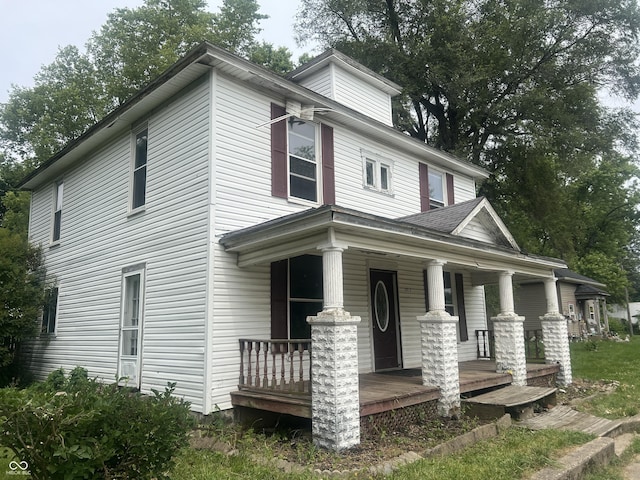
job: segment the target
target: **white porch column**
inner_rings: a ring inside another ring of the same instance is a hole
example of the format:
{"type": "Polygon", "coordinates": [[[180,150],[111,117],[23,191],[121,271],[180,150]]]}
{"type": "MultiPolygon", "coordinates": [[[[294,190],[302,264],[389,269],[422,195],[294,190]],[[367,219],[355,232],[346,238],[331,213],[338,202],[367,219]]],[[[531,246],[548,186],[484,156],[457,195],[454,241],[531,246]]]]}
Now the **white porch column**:
{"type": "Polygon", "coordinates": [[[432,260],[427,267],[429,310],[424,316],[416,317],[421,327],[422,379],[423,385],[433,385],[440,388],[441,396],[439,403],[439,411],[442,416],[450,416],[458,413],[460,406],[460,393],[457,345],[457,329],[458,317],[451,316],[445,309],[445,296],[443,274],[443,267],[446,262],[439,260],[432,260]]]}
{"type": "Polygon", "coordinates": [[[500,315],[492,318],[494,329],[496,367],[498,372],[510,372],[513,378],[513,385],[526,385],[527,381],[526,360],[524,337],[524,317],[517,315],[514,311],[513,285],[512,280],[514,272],[510,271],[504,271],[499,274],[500,315]]]}
{"type": "Polygon", "coordinates": [[[357,340],[357,325],[360,321],[360,317],[353,317],[343,309],[343,286],[342,253],[346,247],[336,243],[332,231],[330,231],[330,242],[319,247],[323,255],[323,310],[316,316],[307,317],[307,321],[311,326],[312,349],[311,353],[312,431],[314,445],[337,451],[352,447],[360,443],[360,417],[357,340]]]}
{"type": "Polygon", "coordinates": [[[545,353],[545,362],[548,364],[558,364],[560,368],[557,379],[558,384],[565,386],[572,383],[572,376],[567,319],[559,312],[556,285],[556,278],[550,277],[544,280],[546,300],[547,300],[547,312],[544,316],[540,317],[542,327],[545,353]]]}

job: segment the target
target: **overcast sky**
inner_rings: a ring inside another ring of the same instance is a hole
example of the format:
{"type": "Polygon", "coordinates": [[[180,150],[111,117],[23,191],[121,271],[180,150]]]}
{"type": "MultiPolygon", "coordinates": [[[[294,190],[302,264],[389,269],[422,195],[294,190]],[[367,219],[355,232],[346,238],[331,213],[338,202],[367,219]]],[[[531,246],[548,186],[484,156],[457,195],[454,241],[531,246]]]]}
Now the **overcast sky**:
{"type": "MultiPolygon", "coordinates": [[[[51,63],[55,58],[58,48],[68,45],[75,45],[84,51],[84,45],[94,30],[98,30],[107,19],[107,14],[118,8],[127,7],[132,8],[144,4],[143,0],[0,0],[0,102],[6,102],[12,84],[23,86],[32,86],[34,76],[42,66],[51,63]]],[[[294,52],[294,59],[312,47],[297,48],[294,40],[293,23],[298,6],[299,0],[258,0],[263,14],[268,14],[270,18],[261,22],[262,31],[260,38],[277,46],[286,46],[294,52]]],[[[208,9],[213,12],[217,12],[223,0],[208,0],[208,9]]]]}

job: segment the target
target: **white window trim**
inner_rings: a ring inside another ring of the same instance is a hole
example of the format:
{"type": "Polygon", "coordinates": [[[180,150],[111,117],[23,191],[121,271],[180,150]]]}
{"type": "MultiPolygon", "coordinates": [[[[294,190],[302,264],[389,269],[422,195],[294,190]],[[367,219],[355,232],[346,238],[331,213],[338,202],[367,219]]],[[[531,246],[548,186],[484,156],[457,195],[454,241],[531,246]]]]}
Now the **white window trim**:
{"type": "Polygon", "coordinates": [[[322,157],[320,129],[320,124],[313,121],[299,119],[298,117],[290,117],[286,122],[286,135],[287,145],[286,149],[287,171],[287,195],[289,202],[299,204],[313,206],[322,205],[323,201],[323,192],[322,187],[323,183],[322,172],[322,157]],[[314,126],[315,140],[315,154],[316,176],[316,202],[291,195],[291,167],[290,162],[291,154],[289,150],[289,119],[297,119],[314,126]]]}
{"type": "Polygon", "coordinates": [[[147,201],[146,198],[148,182],[148,142],[147,145],[147,160],[145,167],[147,170],[147,176],[145,182],[145,203],[137,207],[133,208],[134,186],[134,179],[136,156],[136,138],[138,134],[146,129],[147,131],[147,142],[149,138],[149,129],[148,122],[139,124],[132,128],[130,134],[130,161],[129,184],[128,207],[128,216],[133,216],[146,210],[147,201]]]}
{"type": "Polygon", "coordinates": [[[137,380],[133,385],[129,379],[126,385],[140,388],[141,383],[142,361],[142,343],[144,327],[145,298],[146,268],[144,264],[123,268],[121,280],[121,298],[118,347],[117,362],[117,376],[118,380],[123,377],[121,366],[123,339],[123,335],[126,307],[126,279],[133,276],[140,275],[140,281],[138,323],[137,353],[136,357],[137,361],[136,370],[137,380]]]}
{"type": "Polygon", "coordinates": [[[362,168],[362,184],[365,189],[392,196],[394,195],[393,188],[394,166],[393,161],[378,154],[361,148],[362,168]],[[372,163],[374,166],[373,177],[374,185],[367,184],[367,163],[372,163]],[[384,166],[387,170],[387,188],[383,190],[381,183],[381,171],[384,166]]]}

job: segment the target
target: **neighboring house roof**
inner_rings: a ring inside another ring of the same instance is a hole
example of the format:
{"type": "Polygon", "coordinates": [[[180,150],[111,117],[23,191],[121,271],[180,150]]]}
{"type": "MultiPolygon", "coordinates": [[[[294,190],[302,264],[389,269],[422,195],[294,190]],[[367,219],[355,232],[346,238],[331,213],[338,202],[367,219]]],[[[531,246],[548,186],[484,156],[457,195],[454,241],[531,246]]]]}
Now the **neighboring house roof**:
{"type": "Polygon", "coordinates": [[[606,285],[591,278],[577,273],[567,268],[563,268],[554,270],[555,276],[559,281],[563,281],[568,283],[581,284],[591,285],[591,286],[604,288],[606,285]]]}
{"type": "Polygon", "coordinates": [[[495,244],[520,250],[515,240],[486,198],[480,197],[474,199],[449,206],[399,218],[397,220],[422,226],[434,230],[458,236],[466,237],[465,230],[474,219],[479,221],[492,238],[495,244]]]}
{"type": "Polygon", "coordinates": [[[383,252],[388,246],[389,254],[396,255],[401,252],[423,255],[427,248],[431,255],[437,255],[439,251],[455,256],[462,265],[465,261],[472,267],[503,268],[506,261],[512,267],[528,274],[533,270],[558,268],[564,265],[561,260],[545,257],[523,254],[517,249],[461,237],[398,219],[391,219],[333,205],[324,205],[225,234],[219,240],[227,251],[238,253],[238,265],[246,266],[262,262],[274,261],[291,256],[292,249],[298,248],[301,252],[318,245],[327,234],[328,230],[337,236],[341,235],[349,239],[349,246],[383,252]]]}
{"type": "Polygon", "coordinates": [[[596,287],[592,285],[582,284],[576,288],[575,293],[576,299],[584,299],[591,298],[599,296],[611,296],[608,292],[602,289],[596,287]]]}
{"type": "MultiPolygon", "coordinates": [[[[193,49],[156,79],[74,140],[23,179],[19,186],[25,189],[33,189],[45,182],[51,181],[77,161],[82,161],[116,134],[131,128],[131,125],[180,91],[212,68],[256,88],[268,91],[272,95],[323,110],[316,115],[366,136],[386,142],[390,147],[452,170],[479,179],[488,178],[488,171],[430,146],[393,128],[285,78],[209,43],[204,42],[193,49]]],[[[316,64],[330,57],[345,62],[347,57],[332,50],[311,62],[316,64]]],[[[359,66],[360,74],[370,73],[365,67],[359,66]]],[[[386,81],[387,88],[393,90],[395,83],[386,81]]],[[[350,59],[348,64],[352,66],[358,63],[350,59]]]]}

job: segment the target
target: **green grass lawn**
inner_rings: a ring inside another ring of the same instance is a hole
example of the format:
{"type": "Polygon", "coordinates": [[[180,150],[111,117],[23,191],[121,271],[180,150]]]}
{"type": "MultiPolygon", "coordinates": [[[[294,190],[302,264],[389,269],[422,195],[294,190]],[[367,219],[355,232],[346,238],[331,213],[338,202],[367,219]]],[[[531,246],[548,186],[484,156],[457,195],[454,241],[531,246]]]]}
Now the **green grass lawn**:
{"type": "Polygon", "coordinates": [[[574,378],[580,378],[592,380],[603,380],[616,381],[620,383],[619,387],[611,394],[598,396],[592,400],[586,402],[578,407],[584,411],[599,416],[612,419],[632,416],[640,413],[640,336],[634,336],[630,342],[598,341],[583,342],[571,344],[571,350],[573,373],[574,378]]]}
{"type": "MultiPolygon", "coordinates": [[[[387,478],[394,480],[406,479],[437,480],[459,479],[472,480],[525,478],[533,472],[551,464],[565,452],[568,447],[585,443],[593,438],[583,434],[555,431],[531,432],[521,429],[513,428],[493,440],[481,442],[457,455],[431,459],[425,459],[400,468],[387,478]]],[[[581,409],[606,418],[616,418],[635,415],[640,411],[640,337],[634,337],[630,343],[606,341],[575,343],[571,345],[574,378],[616,381],[621,383],[616,391],[608,395],[600,395],[582,404],[581,409]]],[[[186,450],[181,453],[170,477],[175,480],[218,479],[237,479],[242,478],[278,480],[319,478],[308,472],[288,473],[267,464],[273,455],[265,441],[256,436],[253,440],[240,445],[240,456],[228,456],[217,452],[186,450]],[[264,463],[256,463],[248,454],[262,456],[264,463]]],[[[626,462],[630,461],[634,452],[640,452],[640,441],[636,441],[627,455],[607,469],[598,470],[588,480],[620,479],[620,472],[626,462]]],[[[376,478],[364,471],[346,478],[376,478]]]]}
{"type": "MultiPolygon", "coordinates": [[[[585,443],[594,437],[579,433],[550,431],[532,432],[522,429],[512,428],[493,440],[481,442],[457,455],[421,460],[396,470],[390,477],[373,476],[367,472],[358,472],[343,478],[358,479],[429,480],[512,480],[525,477],[535,471],[553,463],[553,459],[558,457],[563,450],[571,446],[585,443]]],[[[276,468],[258,464],[246,455],[228,456],[215,452],[189,450],[182,451],[171,477],[175,480],[254,479],[258,480],[303,479],[319,478],[308,472],[286,473],[276,468]]],[[[244,453],[260,454],[260,449],[244,453]]]]}

